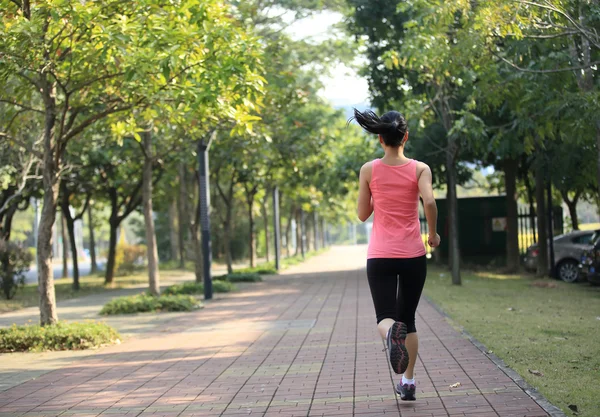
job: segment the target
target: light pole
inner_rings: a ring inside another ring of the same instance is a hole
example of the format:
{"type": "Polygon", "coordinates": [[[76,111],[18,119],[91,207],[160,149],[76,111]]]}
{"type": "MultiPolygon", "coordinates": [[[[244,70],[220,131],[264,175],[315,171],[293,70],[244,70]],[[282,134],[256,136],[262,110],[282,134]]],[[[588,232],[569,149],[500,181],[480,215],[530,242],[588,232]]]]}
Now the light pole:
{"type": "Polygon", "coordinates": [[[204,289],[204,296],[205,300],[211,300],[213,292],[212,287],[211,267],[212,259],[209,210],[210,206],[209,179],[208,154],[211,144],[216,135],[216,130],[213,130],[208,140],[202,139],[198,141],[199,187],[199,203],[198,205],[202,243],[203,263],[204,289]]]}

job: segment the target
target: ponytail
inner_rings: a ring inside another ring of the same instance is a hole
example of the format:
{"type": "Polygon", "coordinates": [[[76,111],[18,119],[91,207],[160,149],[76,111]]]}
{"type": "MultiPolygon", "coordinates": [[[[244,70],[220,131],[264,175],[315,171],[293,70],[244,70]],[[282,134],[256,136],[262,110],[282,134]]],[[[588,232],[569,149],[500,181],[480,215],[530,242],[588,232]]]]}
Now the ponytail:
{"type": "Polygon", "coordinates": [[[386,145],[392,147],[397,147],[402,145],[407,131],[407,124],[405,119],[399,112],[393,111],[387,112],[380,118],[373,112],[369,110],[362,112],[354,108],[354,117],[350,118],[348,124],[354,119],[366,131],[373,134],[381,135],[386,145]]]}

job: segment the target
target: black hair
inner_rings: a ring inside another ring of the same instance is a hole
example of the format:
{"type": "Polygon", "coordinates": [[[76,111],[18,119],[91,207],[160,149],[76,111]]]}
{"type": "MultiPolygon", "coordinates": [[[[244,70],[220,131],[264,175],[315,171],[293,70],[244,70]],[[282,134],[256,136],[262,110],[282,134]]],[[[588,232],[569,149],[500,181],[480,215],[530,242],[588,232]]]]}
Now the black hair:
{"type": "Polygon", "coordinates": [[[402,145],[406,134],[408,130],[407,122],[402,114],[396,111],[390,111],[379,117],[373,112],[369,110],[362,112],[354,108],[354,117],[350,118],[348,122],[355,119],[360,126],[367,132],[380,135],[387,146],[394,147],[398,147],[402,145]]]}

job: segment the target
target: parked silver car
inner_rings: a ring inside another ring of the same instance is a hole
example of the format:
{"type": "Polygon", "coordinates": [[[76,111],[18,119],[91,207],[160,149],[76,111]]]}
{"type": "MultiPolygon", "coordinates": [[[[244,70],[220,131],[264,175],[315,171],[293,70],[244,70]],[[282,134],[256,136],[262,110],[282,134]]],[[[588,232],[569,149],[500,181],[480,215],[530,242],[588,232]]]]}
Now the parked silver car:
{"type": "MultiPolygon", "coordinates": [[[[579,262],[584,251],[592,249],[594,237],[600,234],[600,230],[590,230],[586,231],[576,231],[554,237],[555,271],[557,277],[566,282],[576,282],[579,276],[579,262]]],[[[530,246],[527,250],[524,260],[525,268],[530,271],[535,271],[537,268],[537,258],[539,254],[539,248],[537,243],[530,246]]]]}

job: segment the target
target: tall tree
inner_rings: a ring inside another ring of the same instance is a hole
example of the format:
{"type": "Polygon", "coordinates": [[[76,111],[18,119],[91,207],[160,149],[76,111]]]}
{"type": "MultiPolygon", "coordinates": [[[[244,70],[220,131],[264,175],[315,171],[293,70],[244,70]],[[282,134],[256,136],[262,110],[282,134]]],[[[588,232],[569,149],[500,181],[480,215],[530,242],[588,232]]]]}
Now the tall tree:
{"type": "MultiPolygon", "coordinates": [[[[214,1],[199,3],[190,0],[166,5],[161,1],[143,0],[128,3],[105,1],[87,3],[55,1],[45,2],[16,2],[2,0],[0,6],[4,11],[0,22],[0,52],[6,57],[0,65],[0,83],[19,83],[12,105],[22,109],[30,109],[43,115],[43,168],[44,202],[40,221],[37,252],[40,289],[40,321],[44,325],[57,323],[51,255],[51,241],[64,153],[70,141],[79,137],[81,133],[100,120],[166,99],[169,94],[182,102],[201,104],[205,93],[212,90],[219,94],[223,83],[231,80],[217,71],[217,83],[206,82],[216,73],[205,70],[212,64],[219,63],[213,68],[234,69],[237,74],[246,73],[258,81],[252,65],[240,65],[240,54],[223,55],[224,48],[248,51],[253,49],[255,44],[227,18],[227,5],[214,1]],[[28,100],[35,93],[41,108],[30,107],[28,100]]],[[[132,131],[125,124],[115,124],[115,133],[122,134],[132,131]]],[[[22,140],[2,130],[0,136],[16,143],[22,140]]],[[[243,81],[253,82],[242,75],[243,81]]]]}

